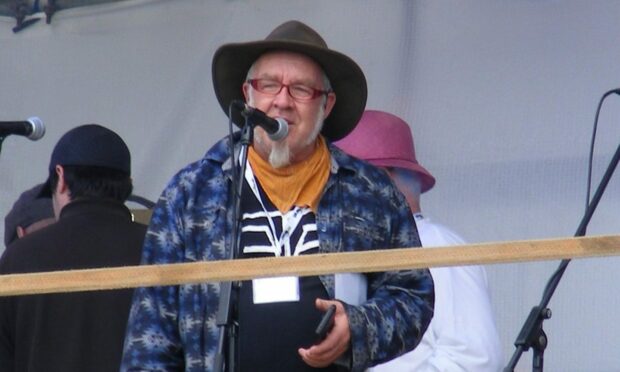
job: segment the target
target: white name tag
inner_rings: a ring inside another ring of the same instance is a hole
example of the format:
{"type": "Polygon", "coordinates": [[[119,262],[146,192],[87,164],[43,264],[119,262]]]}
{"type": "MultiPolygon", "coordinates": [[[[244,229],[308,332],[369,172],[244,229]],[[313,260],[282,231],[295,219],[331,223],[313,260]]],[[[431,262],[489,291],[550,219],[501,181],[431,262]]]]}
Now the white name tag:
{"type": "Polygon", "coordinates": [[[275,278],[264,278],[252,280],[253,290],[253,300],[254,304],[281,302],[296,302],[300,300],[299,277],[277,277],[275,278]]]}
{"type": "Polygon", "coordinates": [[[359,305],[367,301],[367,283],[366,276],[360,273],[335,273],[335,298],[351,305],[359,305]]]}

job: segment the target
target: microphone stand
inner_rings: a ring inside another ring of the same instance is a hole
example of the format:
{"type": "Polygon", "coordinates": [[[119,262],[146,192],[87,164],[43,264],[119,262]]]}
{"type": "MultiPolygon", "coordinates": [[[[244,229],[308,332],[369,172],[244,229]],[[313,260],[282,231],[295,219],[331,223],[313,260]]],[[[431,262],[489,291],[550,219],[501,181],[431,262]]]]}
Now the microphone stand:
{"type": "MultiPolygon", "coordinates": [[[[532,371],[537,372],[543,372],[544,352],[548,342],[547,336],[543,329],[543,324],[544,320],[551,318],[551,311],[548,307],[549,302],[557,287],[571,259],[563,259],[549,280],[545,288],[541,301],[538,306],[533,307],[514,343],[517,348],[508,364],[503,371],[506,372],[513,372],[515,367],[518,362],[521,355],[531,347],[533,350],[532,371]]],[[[620,159],[620,143],[611,161],[592,200],[588,206],[574,236],[579,237],[585,235],[587,226],[615,170],[620,159]]],[[[604,98],[611,93],[618,93],[615,91],[610,91],[603,96],[599,104],[599,109],[604,98]]]]}
{"type": "MultiPolygon", "coordinates": [[[[235,372],[237,368],[237,352],[238,324],[234,316],[239,286],[238,282],[220,282],[220,295],[216,323],[220,329],[214,368],[214,372],[235,372]]],[[[242,218],[241,209],[241,198],[244,176],[246,168],[248,147],[253,142],[253,127],[246,116],[245,124],[241,130],[240,149],[240,155],[238,159],[235,157],[232,130],[230,136],[230,150],[232,162],[234,201],[231,250],[229,256],[230,260],[238,258],[240,250],[240,237],[241,231],[240,227],[242,218]]],[[[232,118],[231,109],[234,103],[229,107],[229,118],[232,118]]]]}

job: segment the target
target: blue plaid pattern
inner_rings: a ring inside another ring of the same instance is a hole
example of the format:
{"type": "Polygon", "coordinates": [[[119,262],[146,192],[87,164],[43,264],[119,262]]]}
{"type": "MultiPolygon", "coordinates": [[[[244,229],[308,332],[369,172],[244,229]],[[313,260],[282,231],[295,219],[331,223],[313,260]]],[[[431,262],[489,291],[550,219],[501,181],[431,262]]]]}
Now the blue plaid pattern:
{"type": "MultiPolygon", "coordinates": [[[[229,255],[232,214],[231,163],[228,142],[226,138],[218,142],[202,159],[187,166],[174,176],[161,195],[154,210],[145,241],[142,264],[161,264],[226,259],[229,255]]],[[[135,292],[126,335],[121,371],[212,371],[219,331],[215,321],[218,305],[219,283],[204,283],[179,286],[140,288],[135,292]]],[[[385,173],[366,163],[345,154],[330,144],[331,172],[316,215],[316,222],[321,252],[359,251],[420,246],[415,223],[406,202],[385,173]]],[[[433,315],[434,296],[432,279],[428,269],[368,274],[369,291],[367,302],[359,306],[345,305],[349,320],[352,339],[349,354],[351,370],[360,371],[411,350],[418,344],[433,315]]],[[[334,283],[333,274],[319,277],[329,295],[334,298],[334,283]]]]}

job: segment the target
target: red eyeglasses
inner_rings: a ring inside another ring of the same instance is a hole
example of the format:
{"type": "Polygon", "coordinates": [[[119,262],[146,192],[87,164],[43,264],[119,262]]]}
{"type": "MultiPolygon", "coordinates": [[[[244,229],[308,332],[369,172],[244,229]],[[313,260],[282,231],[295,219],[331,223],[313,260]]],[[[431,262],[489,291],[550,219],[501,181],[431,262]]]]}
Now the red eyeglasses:
{"type": "Polygon", "coordinates": [[[246,81],[255,89],[261,93],[273,96],[279,94],[284,87],[286,87],[289,95],[294,99],[300,101],[309,101],[332,92],[328,90],[320,90],[301,84],[284,84],[278,81],[269,79],[250,79],[246,81]]]}

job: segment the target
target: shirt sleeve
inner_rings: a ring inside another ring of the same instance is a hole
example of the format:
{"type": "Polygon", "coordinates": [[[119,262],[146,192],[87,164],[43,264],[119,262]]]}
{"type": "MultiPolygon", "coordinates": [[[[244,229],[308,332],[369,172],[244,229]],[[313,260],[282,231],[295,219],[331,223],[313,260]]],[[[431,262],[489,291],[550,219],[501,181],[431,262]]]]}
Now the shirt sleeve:
{"type": "MultiPolygon", "coordinates": [[[[215,316],[219,303],[220,287],[218,281],[174,286],[139,288],[135,290],[125,337],[121,371],[173,371],[182,370],[189,372],[211,370],[219,336],[219,328],[216,323],[215,316]]],[[[160,197],[153,212],[143,248],[142,264],[149,265],[218,260],[227,259],[229,250],[225,232],[231,220],[226,202],[227,182],[210,162],[201,160],[181,170],[170,182],[160,197]]]]}
{"type": "Polygon", "coordinates": [[[486,275],[483,268],[478,266],[431,269],[436,285],[437,291],[435,316],[428,331],[433,334],[436,341],[431,354],[420,367],[420,371],[487,371],[492,372],[501,370],[501,349],[487,288],[486,275]]]}
{"type": "MultiPolygon", "coordinates": [[[[130,312],[125,338],[123,356],[121,366],[121,371],[146,371],[183,370],[183,361],[180,335],[177,326],[179,318],[178,286],[156,287],[136,288],[130,312]]],[[[179,261],[178,253],[181,249],[182,242],[180,220],[175,216],[174,201],[169,198],[165,191],[154,210],[149,228],[146,235],[143,250],[142,264],[159,264],[170,263],[179,261]]]]}
{"type": "MultiPolygon", "coordinates": [[[[482,266],[465,266],[461,267],[446,267],[430,269],[435,285],[435,309],[434,316],[419,346],[414,350],[400,357],[372,369],[373,372],[419,371],[423,372],[442,371],[466,372],[470,371],[493,372],[501,370],[502,362],[501,345],[496,327],[489,294],[486,273],[482,266]]],[[[427,218],[420,216],[416,220],[423,245],[431,247],[464,244],[464,240],[455,233],[441,225],[433,223],[427,218]]]]}

